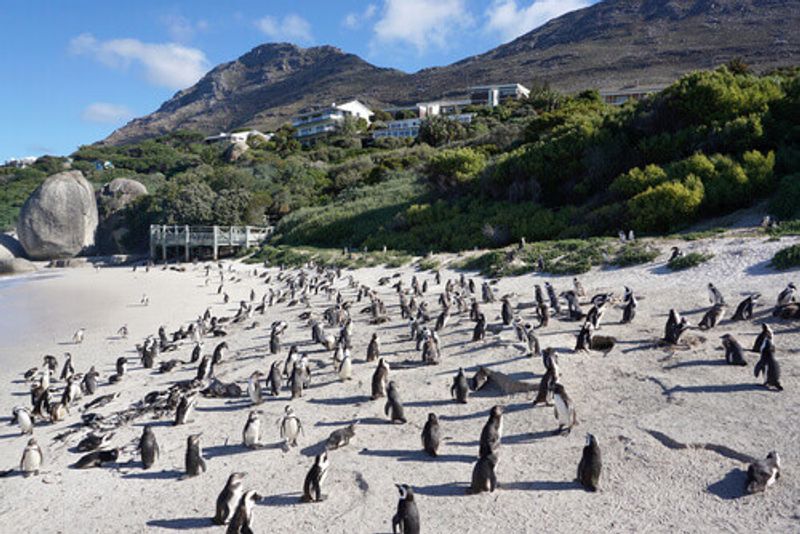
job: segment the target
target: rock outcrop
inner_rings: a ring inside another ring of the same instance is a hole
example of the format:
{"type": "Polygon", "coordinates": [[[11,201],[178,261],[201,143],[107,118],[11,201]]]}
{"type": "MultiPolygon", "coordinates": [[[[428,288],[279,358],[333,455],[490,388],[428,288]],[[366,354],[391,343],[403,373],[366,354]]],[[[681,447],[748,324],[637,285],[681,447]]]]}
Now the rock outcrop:
{"type": "Polygon", "coordinates": [[[22,274],[36,271],[37,267],[31,262],[23,258],[11,258],[9,259],[0,259],[0,275],[5,275],[22,274]]]}
{"type": "Polygon", "coordinates": [[[17,226],[19,240],[29,258],[36,260],[46,260],[71,257],[90,251],[95,244],[95,234],[98,224],[98,212],[93,188],[80,171],[68,171],[49,176],[26,201],[21,210],[17,226]]]}
{"type": "Polygon", "coordinates": [[[117,178],[103,186],[97,194],[97,202],[100,219],[97,234],[97,245],[100,252],[104,254],[113,254],[129,252],[124,241],[129,232],[125,224],[124,209],[137,199],[148,194],[147,188],[136,180],[124,178],[117,178]]]}
{"type": "Polygon", "coordinates": [[[226,162],[232,163],[240,159],[249,148],[248,144],[242,141],[238,141],[231,144],[225,151],[223,156],[226,162]]]}
{"type": "Polygon", "coordinates": [[[25,250],[17,239],[13,235],[7,234],[0,234],[0,260],[8,260],[19,257],[25,257],[25,250]]]}

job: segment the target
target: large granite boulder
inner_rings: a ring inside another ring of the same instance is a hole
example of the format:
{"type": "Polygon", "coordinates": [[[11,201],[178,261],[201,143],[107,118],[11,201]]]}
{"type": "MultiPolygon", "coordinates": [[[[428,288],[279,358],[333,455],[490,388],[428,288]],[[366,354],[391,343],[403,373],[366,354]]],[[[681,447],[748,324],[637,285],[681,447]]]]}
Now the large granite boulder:
{"type": "Polygon", "coordinates": [[[0,260],[7,260],[19,257],[25,257],[26,255],[24,249],[20,243],[13,235],[7,234],[0,234],[0,260]]]}
{"type": "Polygon", "coordinates": [[[0,275],[8,275],[28,273],[36,271],[37,267],[31,262],[23,258],[11,258],[9,259],[0,259],[0,275]]]}
{"type": "Polygon", "coordinates": [[[229,163],[233,163],[241,158],[249,148],[248,144],[243,141],[238,141],[231,144],[225,151],[223,155],[224,160],[229,163]]]}
{"type": "Polygon", "coordinates": [[[125,238],[129,233],[126,223],[123,210],[137,199],[148,194],[147,188],[136,180],[124,178],[117,178],[103,186],[97,194],[97,202],[100,221],[97,233],[97,244],[100,251],[104,254],[115,254],[129,252],[125,244],[125,238]]]}
{"type": "Polygon", "coordinates": [[[26,201],[21,210],[17,226],[17,232],[21,243],[30,259],[43,260],[72,257],[89,251],[95,244],[95,234],[98,224],[98,212],[93,188],[79,171],[68,171],[49,176],[26,201]]]}

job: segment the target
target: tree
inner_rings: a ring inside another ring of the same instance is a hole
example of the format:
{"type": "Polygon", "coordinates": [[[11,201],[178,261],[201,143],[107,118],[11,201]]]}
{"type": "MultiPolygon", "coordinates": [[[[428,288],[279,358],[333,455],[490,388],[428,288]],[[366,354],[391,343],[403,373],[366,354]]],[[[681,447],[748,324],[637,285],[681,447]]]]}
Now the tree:
{"type": "Polygon", "coordinates": [[[443,116],[433,116],[425,119],[421,122],[419,132],[419,140],[432,146],[437,147],[466,137],[466,131],[463,125],[456,121],[443,116]]]}
{"type": "Polygon", "coordinates": [[[486,157],[483,153],[469,148],[461,148],[452,150],[446,150],[432,157],[427,166],[428,177],[443,190],[451,189],[472,182],[485,167],[487,162],[486,157]]]}

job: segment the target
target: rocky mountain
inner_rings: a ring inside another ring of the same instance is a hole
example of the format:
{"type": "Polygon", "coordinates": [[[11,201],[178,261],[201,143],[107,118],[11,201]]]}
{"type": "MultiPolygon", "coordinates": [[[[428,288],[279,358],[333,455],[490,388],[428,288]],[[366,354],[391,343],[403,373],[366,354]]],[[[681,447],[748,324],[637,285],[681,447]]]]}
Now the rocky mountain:
{"type": "Polygon", "coordinates": [[[614,89],[637,83],[642,85],[667,84],[688,71],[712,68],[739,56],[758,71],[799,64],[800,54],[800,3],[796,0],[607,0],[587,8],[566,14],[529,33],[485,53],[442,67],[426,69],[412,74],[374,66],[358,57],[329,46],[303,49],[287,43],[260,45],[236,60],[214,68],[194,86],[179,92],[152,114],[134,120],[114,133],[103,142],[120,144],[184,128],[210,133],[244,127],[269,129],[277,127],[299,111],[356,97],[372,106],[407,103],[462,94],[468,85],[499,82],[546,83],[560,90],[575,91],[587,88],[614,89]]]}

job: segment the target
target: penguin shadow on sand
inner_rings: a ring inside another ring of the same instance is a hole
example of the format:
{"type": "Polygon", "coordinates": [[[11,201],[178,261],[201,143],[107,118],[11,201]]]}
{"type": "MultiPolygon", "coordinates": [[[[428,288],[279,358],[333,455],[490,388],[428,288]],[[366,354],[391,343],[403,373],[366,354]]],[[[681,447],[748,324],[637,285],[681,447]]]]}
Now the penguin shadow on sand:
{"type": "Polygon", "coordinates": [[[241,443],[228,443],[221,445],[212,446],[203,448],[203,457],[210,460],[218,457],[238,455],[240,454],[259,451],[281,449],[283,448],[283,441],[267,444],[260,444],[252,448],[248,447],[241,443]]]}
{"type": "Polygon", "coordinates": [[[194,409],[198,412],[232,412],[242,410],[252,406],[252,402],[249,400],[241,400],[232,402],[228,401],[220,405],[206,406],[197,405],[194,409]]]}
{"type": "MultiPolygon", "coordinates": [[[[357,406],[370,400],[369,396],[363,395],[355,395],[348,397],[331,398],[309,399],[308,402],[312,404],[316,404],[332,406],[340,406],[353,405],[357,406]]],[[[336,382],[341,382],[337,378],[336,382]]],[[[320,385],[316,387],[322,387],[320,385]]]]}
{"type": "Polygon", "coordinates": [[[428,497],[447,497],[468,496],[468,491],[471,485],[466,482],[451,482],[442,484],[423,486],[413,486],[413,489],[416,494],[428,497]]]}
{"type": "Polygon", "coordinates": [[[438,454],[435,458],[422,450],[376,450],[363,448],[359,452],[360,455],[383,458],[394,458],[399,462],[410,462],[433,463],[441,462],[462,463],[472,464],[478,459],[473,455],[451,454],[438,454]]]}
{"type": "Polygon", "coordinates": [[[291,493],[287,493],[263,497],[256,503],[263,506],[284,507],[298,505],[301,501],[303,495],[302,492],[293,492],[291,493]]]}
{"type": "Polygon", "coordinates": [[[123,479],[154,480],[181,480],[185,473],[183,471],[175,470],[164,470],[158,471],[144,470],[146,471],[127,473],[122,475],[123,479]]]}
{"type": "Polygon", "coordinates": [[[734,468],[726,474],[724,478],[714,483],[710,484],[707,488],[708,492],[724,500],[733,500],[746,496],[745,489],[747,475],[745,471],[739,468],[734,468]]]}
{"type": "MultiPolygon", "coordinates": [[[[442,421],[456,421],[476,419],[485,419],[489,413],[489,409],[482,409],[473,413],[458,415],[450,415],[444,414],[438,417],[442,421]]],[[[505,405],[503,414],[507,414],[531,408],[531,401],[505,405]]],[[[485,395],[490,397],[505,397],[498,391],[495,395],[485,395]]],[[[471,396],[480,397],[485,396],[480,394],[482,390],[478,392],[472,393],[471,396]]],[[[477,447],[477,442],[474,443],[477,447]]]]}
{"type": "Polygon", "coordinates": [[[193,531],[203,529],[218,529],[209,517],[188,517],[186,518],[156,519],[147,521],[147,526],[169,530],[182,530],[193,531]]]}
{"type": "Polygon", "coordinates": [[[570,481],[563,480],[559,481],[551,480],[544,480],[542,481],[521,481],[515,482],[499,483],[498,489],[502,491],[558,491],[581,490],[584,489],[579,482],[574,480],[570,481]]]}

